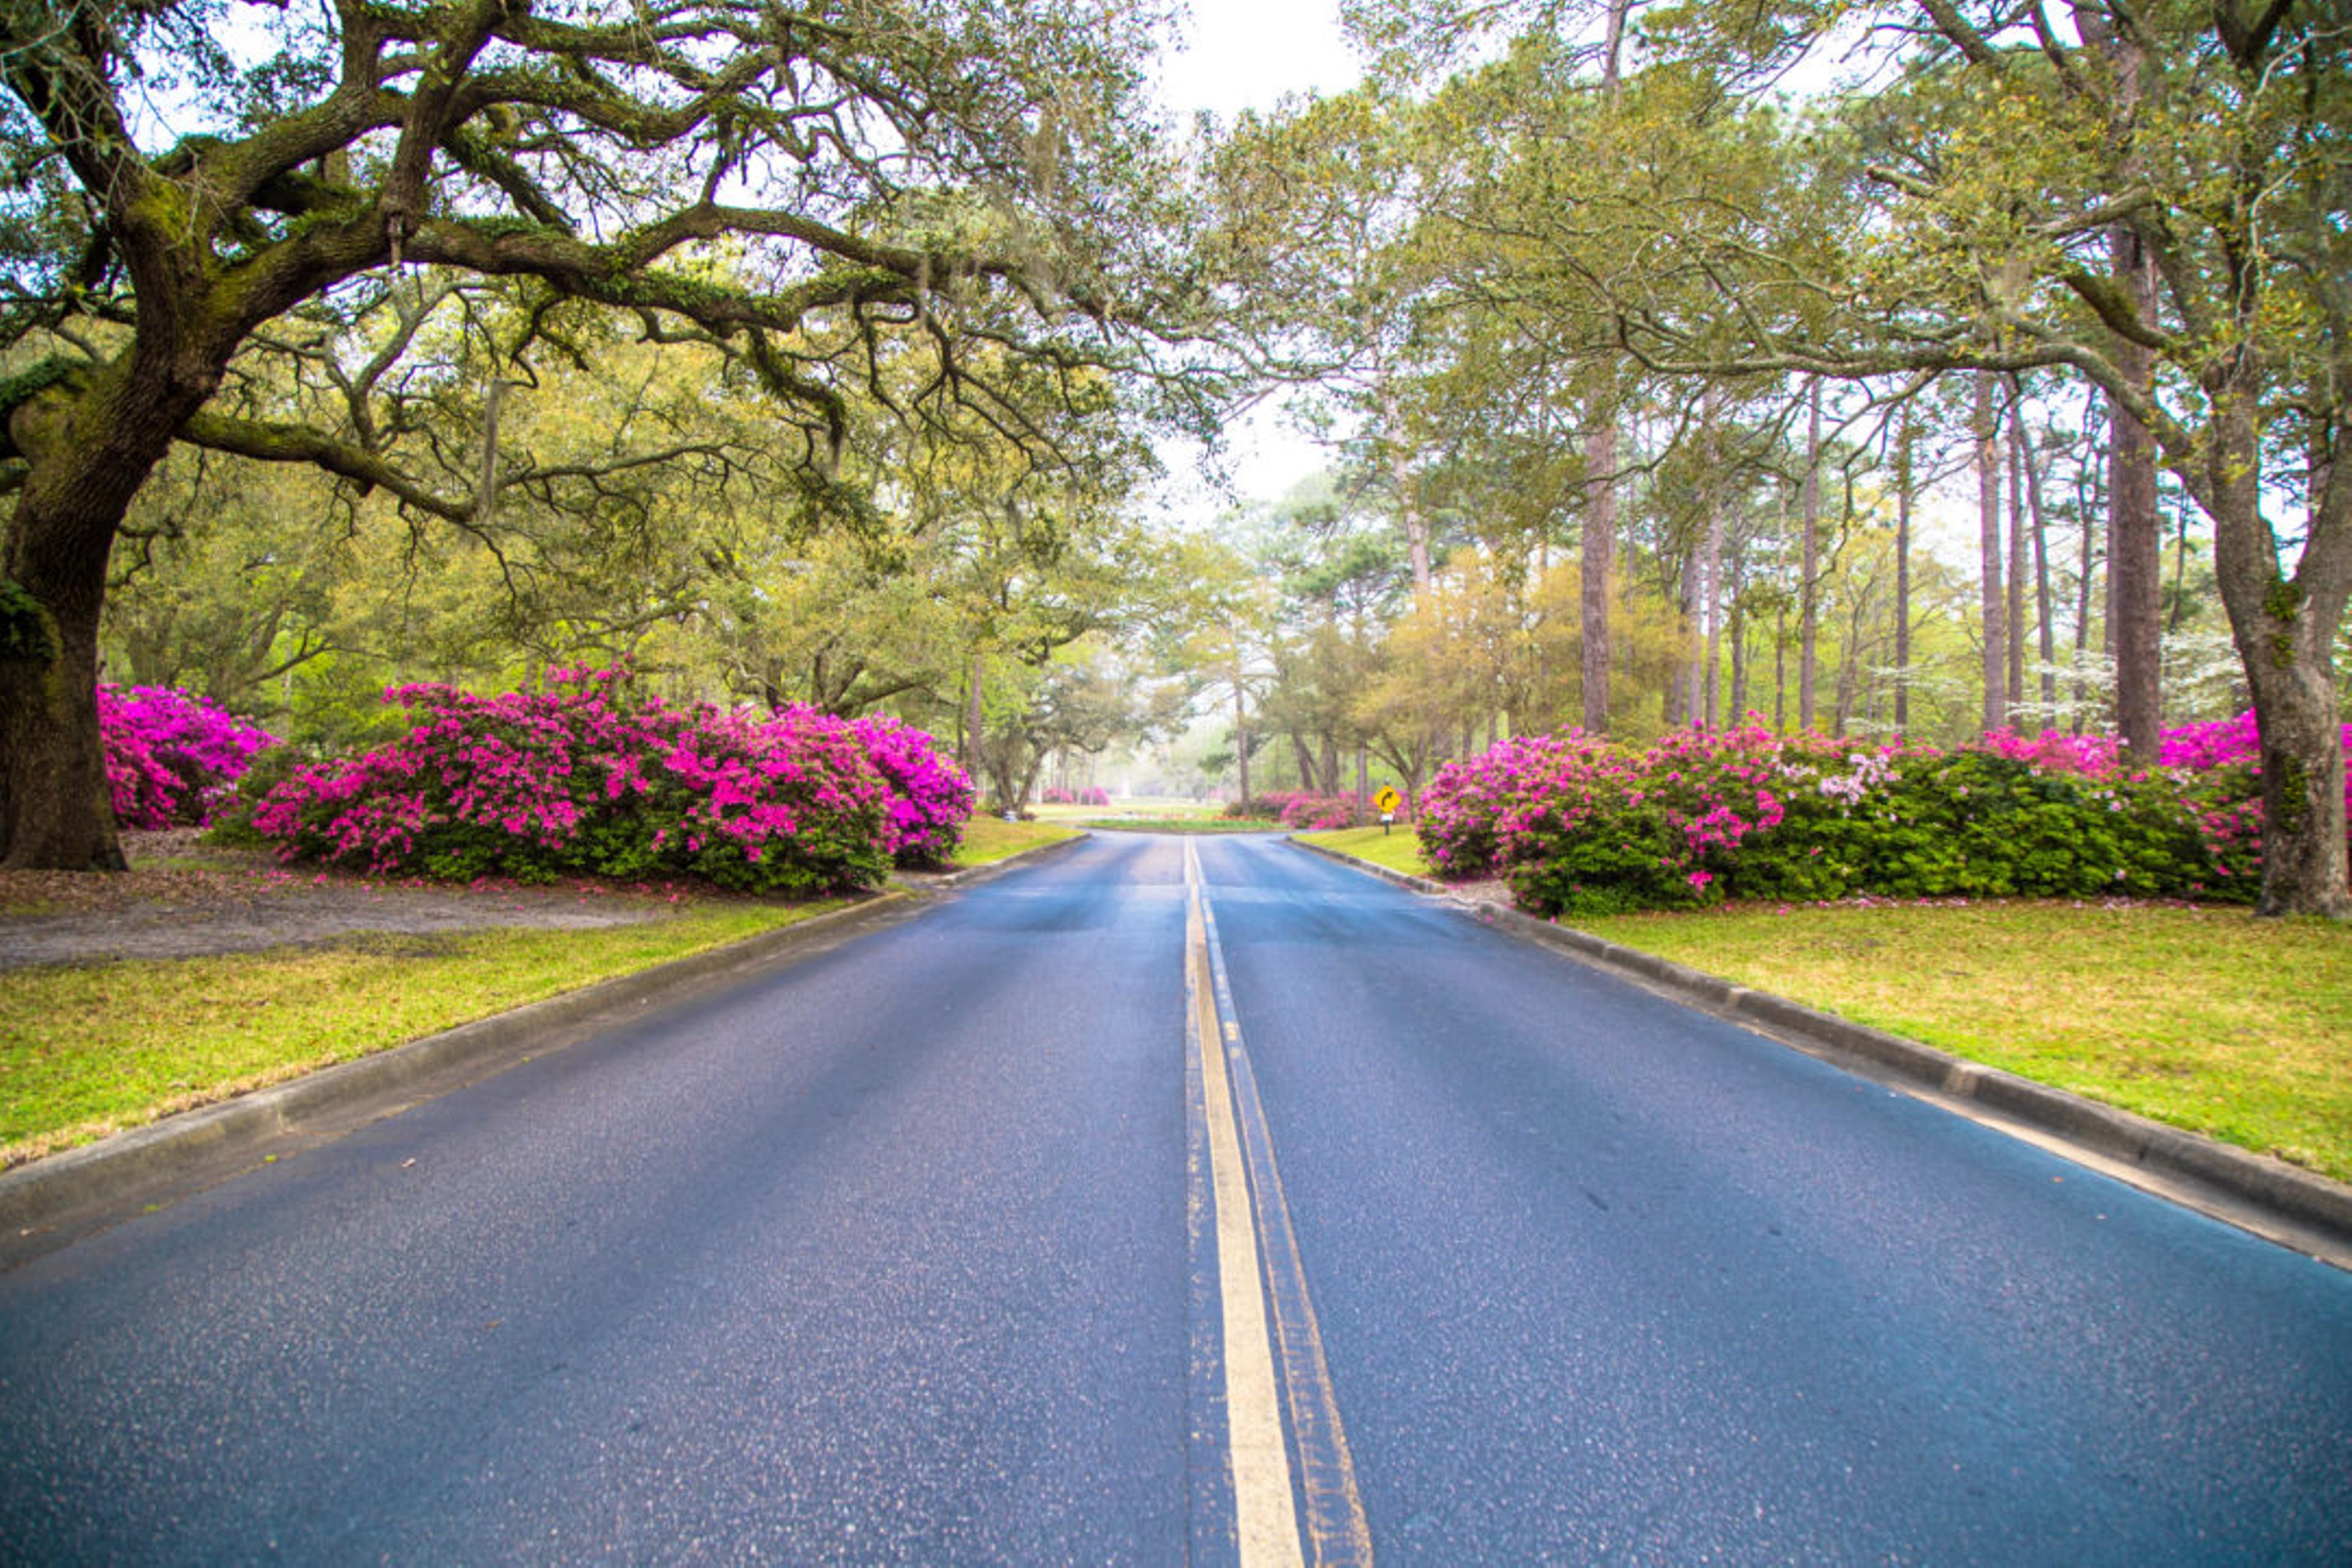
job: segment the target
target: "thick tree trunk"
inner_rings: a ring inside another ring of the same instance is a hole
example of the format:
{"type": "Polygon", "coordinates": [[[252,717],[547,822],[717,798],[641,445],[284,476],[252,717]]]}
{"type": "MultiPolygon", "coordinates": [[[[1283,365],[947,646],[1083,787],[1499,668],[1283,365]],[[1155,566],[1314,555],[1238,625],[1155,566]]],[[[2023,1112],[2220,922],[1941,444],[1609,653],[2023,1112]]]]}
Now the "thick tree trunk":
{"type": "Polygon", "coordinates": [[[2289,621],[2265,616],[2293,653],[2283,660],[2257,655],[2247,659],[2261,740],[2263,864],[2257,913],[2269,916],[2309,914],[2352,920],[2352,891],[2347,891],[2344,763],[2340,718],[2330,662],[2305,646],[2315,639],[2304,628],[2313,618],[2301,614],[2289,621]]]}
{"type": "Polygon", "coordinates": [[[2257,913],[2352,919],[2352,889],[2348,889],[2342,725],[2334,681],[2333,645],[2346,601],[2352,486],[2329,482],[2294,577],[2282,574],[2274,537],[2261,514],[2261,471],[2253,368],[2243,361],[2208,376],[2214,411],[2205,458],[2206,503],[2216,522],[2216,574],[2251,689],[2261,739],[2263,866],[2257,913]]]}
{"type": "Polygon", "coordinates": [[[124,862],[110,805],[97,715],[98,633],[111,545],[132,498],[169,446],[179,418],[202,399],[173,395],[163,372],[125,361],[109,368],[81,395],[37,395],[11,411],[9,435],[32,465],[10,521],[0,571],[0,868],[75,870],[123,868],[124,862]]]}
{"type": "Polygon", "coordinates": [[[125,867],[105,771],[96,701],[98,615],[94,600],[85,607],[45,603],[37,616],[28,606],[40,596],[27,588],[26,624],[37,625],[47,658],[0,658],[0,868],[120,870],[125,867]]]}
{"type": "Polygon", "coordinates": [[[1580,572],[1581,656],[1581,724],[1589,733],[1607,733],[1611,651],[1610,584],[1615,552],[1615,493],[1618,438],[1613,412],[1606,418],[1597,419],[1586,433],[1586,494],[1580,572]]]}

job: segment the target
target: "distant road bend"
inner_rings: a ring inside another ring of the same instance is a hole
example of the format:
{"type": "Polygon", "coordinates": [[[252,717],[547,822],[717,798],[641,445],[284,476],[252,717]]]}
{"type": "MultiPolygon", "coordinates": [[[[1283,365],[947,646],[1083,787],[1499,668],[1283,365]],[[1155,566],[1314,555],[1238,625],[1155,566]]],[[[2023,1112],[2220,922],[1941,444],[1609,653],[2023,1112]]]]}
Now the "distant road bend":
{"type": "Polygon", "coordinates": [[[1361,1563],[2352,1563],[2352,1278],[1271,840],[1107,834],[857,940],[509,1071],[0,1274],[0,1562],[1361,1563]]]}

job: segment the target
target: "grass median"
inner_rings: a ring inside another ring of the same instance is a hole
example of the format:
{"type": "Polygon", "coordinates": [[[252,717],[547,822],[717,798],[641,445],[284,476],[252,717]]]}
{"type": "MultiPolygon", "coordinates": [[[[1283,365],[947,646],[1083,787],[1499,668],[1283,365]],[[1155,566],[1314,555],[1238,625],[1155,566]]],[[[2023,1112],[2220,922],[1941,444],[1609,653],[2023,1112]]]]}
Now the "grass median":
{"type": "Polygon", "coordinates": [[[1079,828],[1058,822],[1042,821],[1006,822],[1000,817],[977,816],[966,823],[962,841],[952,859],[957,867],[974,867],[989,864],[1081,836],[1079,828]]]}
{"type": "Polygon", "coordinates": [[[1334,851],[1409,875],[1425,877],[1433,875],[1423,858],[1416,836],[1411,827],[1371,826],[1301,834],[1300,838],[1334,851]]]}
{"type": "Polygon", "coordinates": [[[198,958],[47,966],[0,972],[0,1165],[8,1165],[574,989],[735,942],[842,907],[840,900],[793,904],[718,902],[637,923],[579,930],[504,928],[432,935],[365,935],[334,942],[198,958]]]}
{"type": "MultiPolygon", "coordinates": [[[[2117,903],[1951,901],[1930,904],[1758,905],[1577,921],[1595,935],[2148,1117],[2352,1182],[2352,929],[2315,921],[2259,921],[2242,909],[2117,903]]],[[[1318,843],[1412,874],[1427,875],[1410,836],[1381,841],[1377,828],[1310,836],[1318,843]]]]}

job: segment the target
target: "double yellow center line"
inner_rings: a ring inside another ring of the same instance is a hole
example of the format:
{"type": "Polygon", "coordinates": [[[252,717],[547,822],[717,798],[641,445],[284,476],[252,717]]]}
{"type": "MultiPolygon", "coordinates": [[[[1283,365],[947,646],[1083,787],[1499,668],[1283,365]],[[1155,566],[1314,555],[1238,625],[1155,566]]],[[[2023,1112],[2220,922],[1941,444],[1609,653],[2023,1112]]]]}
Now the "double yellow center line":
{"type": "Polygon", "coordinates": [[[1237,1019],[1195,845],[1185,845],[1187,1048],[1196,1053],[1208,1149],[1223,1352],[1223,1401],[1234,1516],[1234,1539],[1243,1568],[1296,1564],[1370,1564],[1372,1556],[1370,1534],[1267,1131],[1237,1019]]]}

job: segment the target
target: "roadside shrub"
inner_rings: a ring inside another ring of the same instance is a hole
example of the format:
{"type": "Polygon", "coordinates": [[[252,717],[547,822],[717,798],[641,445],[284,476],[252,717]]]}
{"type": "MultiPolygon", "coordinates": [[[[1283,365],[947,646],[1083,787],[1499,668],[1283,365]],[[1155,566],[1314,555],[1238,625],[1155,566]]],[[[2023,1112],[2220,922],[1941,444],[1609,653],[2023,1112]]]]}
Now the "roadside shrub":
{"type": "MultiPolygon", "coordinates": [[[[2233,884],[2251,889],[2260,881],[2262,818],[2260,736],[2254,713],[2251,710],[2231,719],[2183,726],[2161,731],[2160,769],[2196,776],[2200,826],[2210,849],[2228,869],[2233,884]]],[[[2113,778],[2124,770],[2118,744],[2108,737],[2066,737],[2046,731],[2036,738],[1997,732],[1985,737],[1986,746],[2029,758],[2042,766],[2102,779],[2113,778]]],[[[2352,766],[2347,766],[2345,786],[2348,837],[2352,837],[2352,766]]],[[[2347,762],[2352,762],[2352,723],[2341,730],[2347,762]]],[[[2145,782],[2147,775],[2139,773],[2133,782],[2145,782]]]]}
{"type": "Polygon", "coordinates": [[[122,688],[101,682],[95,690],[113,812],[121,828],[152,829],[204,826],[251,765],[256,755],[277,743],[274,735],[230,715],[205,699],[170,687],[122,688]]]}
{"type": "Polygon", "coordinates": [[[625,700],[621,672],[555,671],[549,692],[484,697],[437,685],[409,685],[386,694],[412,713],[408,735],[359,756],[300,767],[254,812],[254,829],[289,858],[462,880],[494,875],[541,882],[571,872],[628,879],[686,874],[743,890],[800,892],[879,883],[905,831],[891,822],[892,790],[858,731],[845,721],[803,709],[762,718],[745,712],[625,700]]]}
{"type": "Polygon", "coordinates": [[[1259,795],[1248,798],[1227,801],[1220,814],[1224,820],[1278,820],[1280,796],[1259,795]]]}
{"type": "Polygon", "coordinates": [[[1353,826],[1356,823],[1356,807],[1353,796],[1326,795],[1302,792],[1286,795],[1280,805],[1278,817],[1284,825],[1301,831],[1322,831],[1353,826]]]}
{"type": "Polygon", "coordinates": [[[1465,879],[1491,875],[1499,869],[1499,826],[1507,810],[1593,775],[1617,754],[1606,741],[1573,728],[1556,736],[1518,735],[1498,742],[1484,753],[1446,763],[1420,795],[1415,830],[1425,859],[1442,879],[1465,879]]]}
{"type": "Polygon", "coordinates": [[[977,792],[964,769],[939,754],[934,736],[894,718],[877,714],[854,721],[851,726],[890,792],[886,846],[900,867],[938,866],[950,860],[961,841],[963,827],[972,814],[977,792]]]}
{"type": "Polygon", "coordinates": [[[1306,832],[1352,826],[1355,822],[1355,807],[1352,796],[1322,795],[1310,792],[1275,791],[1255,795],[1244,808],[1238,803],[1228,805],[1223,814],[1228,818],[1264,819],[1306,832]]]}
{"type": "Polygon", "coordinates": [[[1812,736],[1779,737],[1754,722],[1728,732],[1675,731],[1638,752],[1572,731],[1559,737],[1523,737],[1444,769],[1424,796],[1421,835],[1425,855],[1446,876],[1505,874],[1522,905],[1541,912],[1593,914],[1744,898],[1816,900],[1866,894],[1910,898],[2128,894],[2251,898],[2242,810],[2230,799],[2238,785],[2227,775],[2163,768],[2127,773],[2096,748],[2009,735],[1948,752],[1918,745],[1857,746],[1812,736]]]}

